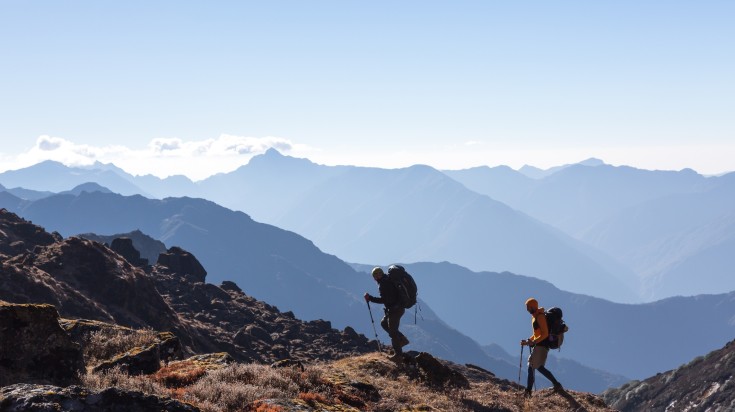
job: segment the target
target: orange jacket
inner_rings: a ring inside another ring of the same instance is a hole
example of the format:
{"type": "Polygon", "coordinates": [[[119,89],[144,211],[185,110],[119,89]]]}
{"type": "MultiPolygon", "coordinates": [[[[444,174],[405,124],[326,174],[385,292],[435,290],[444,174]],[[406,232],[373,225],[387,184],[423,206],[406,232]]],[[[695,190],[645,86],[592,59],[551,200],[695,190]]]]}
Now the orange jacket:
{"type": "Polygon", "coordinates": [[[539,307],[532,316],[532,320],[533,334],[529,339],[533,344],[539,344],[546,340],[549,335],[549,331],[546,319],[544,307],[539,307]]]}

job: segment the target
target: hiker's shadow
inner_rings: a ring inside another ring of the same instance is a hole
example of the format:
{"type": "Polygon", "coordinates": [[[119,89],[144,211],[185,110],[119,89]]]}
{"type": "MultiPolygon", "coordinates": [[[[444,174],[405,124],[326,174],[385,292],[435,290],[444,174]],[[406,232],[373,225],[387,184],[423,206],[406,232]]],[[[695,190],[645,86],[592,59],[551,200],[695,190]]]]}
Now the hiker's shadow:
{"type": "Polygon", "coordinates": [[[463,399],[462,404],[467,407],[474,412],[495,412],[499,409],[485,406],[474,400],[468,399],[463,399]]]}
{"type": "Polygon", "coordinates": [[[558,390],[558,394],[564,398],[568,402],[570,409],[576,412],[588,412],[588,410],[576,401],[572,395],[563,389],[559,391],[558,390]]]}

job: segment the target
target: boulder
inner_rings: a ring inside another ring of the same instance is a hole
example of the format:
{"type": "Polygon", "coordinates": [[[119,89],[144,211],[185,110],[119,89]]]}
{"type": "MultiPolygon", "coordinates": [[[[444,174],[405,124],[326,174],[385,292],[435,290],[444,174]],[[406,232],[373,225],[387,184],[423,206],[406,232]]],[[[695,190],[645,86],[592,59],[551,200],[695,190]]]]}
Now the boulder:
{"type": "Polygon", "coordinates": [[[123,257],[131,264],[138,267],[144,267],[148,265],[148,260],[141,258],[140,252],[134,247],[132,239],[125,237],[115,238],[111,243],[110,248],[123,257]]]}
{"type": "Polygon", "coordinates": [[[65,385],[77,382],[78,376],[84,369],[82,352],[79,346],[72,341],[70,337],[59,324],[59,315],[53,306],[45,304],[10,304],[0,300],[0,372],[0,386],[21,382],[44,383],[65,385]]]}
{"type": "Polygon", "coordinates": [[[185,277],[192,282],[204,282],[207,273],[199,261],[190,253],[178,247],[175,246],[168,249],[166,253],[160,254],[156,265],[166,268],[169,271],[185,277]]]}
{"type": "Polygon", "coordinates": [[[171,412],[195,412],[200,410],[189,404],[168,398],[145,394],[141,392],[126,390],[114,387],[105,389],[101,391],[93,391],[77,386],[72,386],[64,388],[46,385],[22,384],[17,384],[0,388],[0,410],[7,412],[32,411],[45,412],[72,412],[124,411],[133,412],[162,411],[171,412]]]}
{"type": "Polygon", "coordinates": [[[421,352],[413,359],[421,372],[422,379],[429,384],[436,386],[452,386],[462,388],[469,388],[469,380],[460,373],[447,366],[431,355],[425,352],[421,352]]]}

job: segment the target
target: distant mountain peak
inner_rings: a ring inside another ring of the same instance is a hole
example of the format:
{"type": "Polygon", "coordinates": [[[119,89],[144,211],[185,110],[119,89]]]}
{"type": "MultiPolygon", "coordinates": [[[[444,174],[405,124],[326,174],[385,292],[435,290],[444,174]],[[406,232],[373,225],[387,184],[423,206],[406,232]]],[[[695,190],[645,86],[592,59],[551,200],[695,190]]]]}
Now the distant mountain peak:
{"type": "Polygon", "coordinates": [[[275,157],[285,157],[281,152],[276,149],[271,147],[272,148],[267,149],[265,153],[264,152],[264,156],[275,157]]]}
{"type": "Polygon", "coordinates": [[[574,164],[566,164],[552,167],[547,169],[543,169],[533,166],[525,165],[518,170],[521,173],[531,178],[540,179],[544,178],[569,167],[578,165],[592,167],[603,166],[607,164],[604,161],[600,159],[592,157],[574,164]]]}
{"type": "Polygon", "coordinates": [[[247,166],[276,166],[281,167],[285,165],[313,165],[314,163],[305,158],[297,158],[283,154],[275,148],[269,148],[265,153],[252,157],[247,166]]]}
{"type": "Polygon", "coordinates": [[[592,157],[582,161],[578,163],[579,165],[590,166],[594,167],[595,166],[599,166],[607,164],[602,160],[597,158],[592,157]]]}
{"type": "Polygon", "coordinates": [[[71,194],[78,195],[84,192],[92,193],[95,192],[109,193],[113,193],[112,191],[105,187],[95,182],[87,182],[76,186],[72,189],[68,191],[60,193],[63,194],[71,194]]]}

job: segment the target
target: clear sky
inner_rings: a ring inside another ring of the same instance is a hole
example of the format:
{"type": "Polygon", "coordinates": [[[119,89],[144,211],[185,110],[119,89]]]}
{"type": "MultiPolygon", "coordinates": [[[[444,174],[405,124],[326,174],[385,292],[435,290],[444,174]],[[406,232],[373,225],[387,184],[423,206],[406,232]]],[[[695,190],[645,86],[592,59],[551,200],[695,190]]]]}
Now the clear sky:
{"type": "Polygon", "coordinates": [[[627,164],[643,168],[676,170],[687,167],[709,175],[735,169],[735,1],[409,1],[100,1],[0,1],[0,170],[15,169],[47,158],[80,165],[97,160],[114,163],[135,174],[151,173],[162,176],[180,172],[196,179],[233,169],[270,147],[320,163],[398,167],[421,163],[447,169],[504,164],[516,168],[525,164],[546,167],[597,157],[611,164],[627,164]]]}

